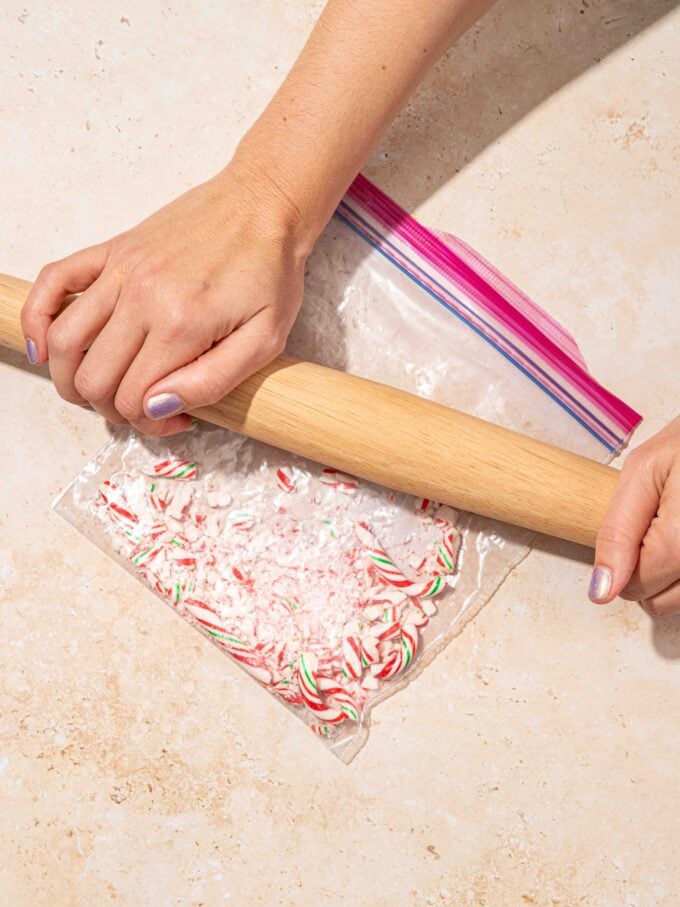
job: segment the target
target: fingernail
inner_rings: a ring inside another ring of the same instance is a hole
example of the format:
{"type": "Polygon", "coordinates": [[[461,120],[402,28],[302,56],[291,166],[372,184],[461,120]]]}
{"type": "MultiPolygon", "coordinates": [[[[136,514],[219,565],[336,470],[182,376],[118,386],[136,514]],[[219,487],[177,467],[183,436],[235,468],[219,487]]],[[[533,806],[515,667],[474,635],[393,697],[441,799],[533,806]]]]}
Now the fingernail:
{"type": "Polygon", "coordinates": [[[611,572],[607,567],[597,566],[593,569],[588,588],[588,595],[592,602],[598,602],[607,597],[610,591],[612,583],[612,576],[611,572]]]}
{"type": "Polygon", "coordinates": [[[178,395],[171,393],[163,393],[150,397],[146,404],[146,412],[149,418],[156,420],[169,417],[176,414],[184,409],[184,404],[178,395]]]}
{"type": "Polygon", "coordinates": [[[35,343],[31,338],[26,338],[26,354],[30,364],[35,365],[38,363],[39,356],[37,347],[35,343]]]}

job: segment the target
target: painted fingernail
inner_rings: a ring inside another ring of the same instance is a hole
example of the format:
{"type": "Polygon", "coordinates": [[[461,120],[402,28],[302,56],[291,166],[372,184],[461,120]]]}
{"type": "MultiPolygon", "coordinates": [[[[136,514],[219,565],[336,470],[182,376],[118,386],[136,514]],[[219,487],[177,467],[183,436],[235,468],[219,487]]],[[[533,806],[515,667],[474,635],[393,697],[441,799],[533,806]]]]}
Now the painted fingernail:
{"type": "Polygon", "coordinates": [[[38,363],[39,356],[37,347],[35,343],[31,338],[26,338],[26,354],[30,364],[35,365],[38,363]]]}
{"type": "Polygon", "coordinates": [[[607,597],[610,591],[612,583],[612,576],[611,572],[607,567],[597,566],[593,569],[588,588],[588,595],[592,602],[598,602],[607,597]]]}
{"type": "Polygon", "coordinates": [[[149,398],[146,405],[146,412],[149,418],[156,420],[167,418],[178,413],[184,409],[184,404],[178,395],[171,393],[162,393],[149,398]]]}

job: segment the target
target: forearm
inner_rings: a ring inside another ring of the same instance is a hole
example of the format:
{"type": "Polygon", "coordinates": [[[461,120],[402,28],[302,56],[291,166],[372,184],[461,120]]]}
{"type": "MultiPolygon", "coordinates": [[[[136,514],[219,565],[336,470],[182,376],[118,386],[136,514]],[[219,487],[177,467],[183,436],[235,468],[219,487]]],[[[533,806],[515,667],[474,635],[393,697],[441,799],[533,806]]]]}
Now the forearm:
{"type": "Polygon", "coordinates": [[[239,145],[234,162],[263,175],[271,184],[272,190],[282,194],[295,213],[306,242],[313,243],[346,189],[413,90],[442,53],[492,5],[494,0],[357,0],[330,0],[298,59],[273,99],[239,145]]]}

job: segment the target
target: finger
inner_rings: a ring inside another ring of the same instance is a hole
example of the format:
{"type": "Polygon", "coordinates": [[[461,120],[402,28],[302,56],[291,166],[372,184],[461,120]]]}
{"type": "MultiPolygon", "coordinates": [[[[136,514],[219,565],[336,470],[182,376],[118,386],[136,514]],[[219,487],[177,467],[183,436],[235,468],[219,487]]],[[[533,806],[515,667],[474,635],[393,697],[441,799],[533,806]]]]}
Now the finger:
{"type": "Polygon", "coordinates": [[[242,381],[281,353],[285,344],[285,334],[267,311],[263,311],[244,324],[197,359],[163,379],[149,389],[145,397],[144,410],[150,418],[155,419],[166,417],[177,412],[192,410],[217,402],[242,381]]]}
{"type": "Polygon", "coordinates": [[[192,416],[188,414],[179,414],[166,419],[156,420],[145,418],[134,424],[134,427],[139,431],[155,437],[164,437],[190,430],[194,421],[192,416]]]}
{"type": "Polygon", "coordinates": [[[680,579],[680,527],[678,515],[678,501],[680,501],[680,467],[676,461],[671,468],[664,484],[656,516],[653,520],[645,537],[637,565],[629,581],[621,592],[622,597],[632,600],[649,599],[671,586],[680,579]]]}
{"type": "Polygon", "coordinates": [[[664,617],[680,613],[680,582],[676,582],[664,590],[651,597],[644,599],[641,603],[647,612],[653,616],[664,617]]]}
{"type": "Polygon", "coordinates": [[[172,408],[165,413],[161,412],[156,420],[150,420],[144,408],[144,398],[148,389],[194,360],[211,348],[214,335],[206,334],[199,324],[193,327],[185,327],[182,331],[155,330],[146,336],[144,343],[122,379],[115,396],[114,403],[116,410],[138,429],[148,434],[159,435],[188,429],[192,418],[184,414],[176,414],[176,408],[172,408]]]}
{"type": "Polygon", "coordinates": [[[592,601],[606,604],[617,596],[629,580],[636,566],[642,542],[659,505],[660,487],[652,467],[647,459],[638,458],[633,451],[626,461],[608,507],[597,537],[594,567],[587,592],[592,601]]]}
{"type": "Polygon", "coordinates": [[[75,375],[74,382],[76,391],[84,398],[102,415],[108,420],[116,424],[125,424],[128,420],[118,413],[114,404],[114,398],[121,381],[145,341],[144,330],[137,320],[129,317],[118,305],[114,310],[108,322],[99,333],[84,357],[75,375]]]}
{"type": "Polygon", "coordinates": [[[108,256],[109,243],[102,243],[79,251],[43,267],[31,289],[22,308],[21,319],[22,330],[27,343],[27,353],[32,364],[42,364],[48,357],[47,330],[69,294],[83,291],[93,283],[103,270],[108,256]]]}
{"type": "Polygon", "coordinates": [[[84,397],[76,391],[74,380],[76,373],[87,351],[110,318],[118,297],[117,280],[103,276],[99,278],[56,318],[49,327],[47,337],[50,373],[54,384],[61,397],[70,402],[81,404],[86,402],[84,397]]]}

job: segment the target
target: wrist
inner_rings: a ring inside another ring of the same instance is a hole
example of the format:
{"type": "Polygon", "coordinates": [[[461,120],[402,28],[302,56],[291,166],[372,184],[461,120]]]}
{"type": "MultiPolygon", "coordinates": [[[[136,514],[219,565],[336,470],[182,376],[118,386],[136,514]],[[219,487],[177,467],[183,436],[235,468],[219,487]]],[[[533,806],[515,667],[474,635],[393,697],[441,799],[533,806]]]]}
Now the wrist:
{"type": "Polygon", "coordinates": [[[290,246],[298,257],[307,258],[325,225],[310,217],[299,203],[274,166],[264,155],[252,153],[247,145],[240,144],[227,166],[213,178],[216,188],[232,203],[234,193],[238,196],[241,213],[259,233],[274,241],[280,241],[290,246]]]}
{"type": "Polygon", "coordinates": [[[249,194],[258,199],[258,203],[271,211],[278,222],[299,248],[309,254],[320,234],[326,225],[344,191],[345,185],[336,187],[315,170],[314,162],[306,160],[303,155],[290,156],[290,144],[287,140],[282,148],[275,136],[267,137],[267,131],[258,129],[257,125],[244,136],[227,168],[249,194]]]}

